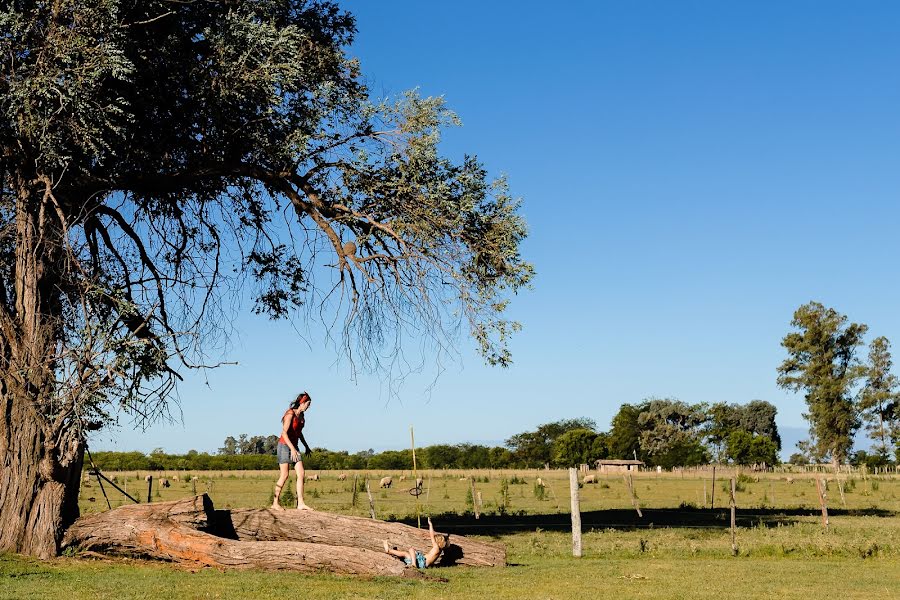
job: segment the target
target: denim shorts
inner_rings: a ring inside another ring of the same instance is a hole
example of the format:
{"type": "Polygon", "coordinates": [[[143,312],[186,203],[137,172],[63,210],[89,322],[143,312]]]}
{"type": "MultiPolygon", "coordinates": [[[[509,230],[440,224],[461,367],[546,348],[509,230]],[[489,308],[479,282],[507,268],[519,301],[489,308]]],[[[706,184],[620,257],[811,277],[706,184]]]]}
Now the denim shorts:
{"type": "Polygon", "coordinates": [[[297,462],[302,462],[302,454],[298,452],[298,461],[291,460],[291,451],[289,446],[283,443],[279,442],[277,446],[277,452],[278,464],[294,464],[297,462]]]}
{"type": "MultiPolygon", "coordinates": [[[[416,550],[415,553],[416,563],[416,567],[420,569],[426,568],[426,558],[424,554],[420,551],[416,550]]],[[[411,566],[413,564],[408,556],[403,558],[407,566],[411,566]]]]}

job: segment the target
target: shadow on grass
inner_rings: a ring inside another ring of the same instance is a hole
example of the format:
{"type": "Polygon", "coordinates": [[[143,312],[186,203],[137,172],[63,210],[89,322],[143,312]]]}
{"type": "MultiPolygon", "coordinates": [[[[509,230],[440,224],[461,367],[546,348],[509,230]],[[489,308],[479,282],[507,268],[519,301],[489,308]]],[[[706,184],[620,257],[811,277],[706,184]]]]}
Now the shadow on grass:
{"type": "MultiPolygon", "coordinates": [[[[633,509],[617,509],[581,512],[582,530],[601,529],[618,529],[627,530],[653,528],[699,528],[722,529],[730,527],[730,508],[711,509],[676,508],[672,509],[642,509],[643,517],[639,517],[633,509]]],[[[494,535],[525,531],[546,530],[569,531],[572,527],[569,513],[485,515],[476,520],[472,514],[446,513],[432,516],[437,530],[451,534],[468,535],[494,535]]],[[[742,510],[738,508],[736,512],[736,526],[741,527],[757,526],[770,527],[793,524],[801,517],[819,516],[820,512],[807,509],[765,509],[759,508],[742,510]]],[[[888,518],[899,516],[893,511],[874,509],[848,510],[829,508],[829,516],[871,516],[888,518]]],[[[415,518],[397,521],[415,527],[415,518]]]]}

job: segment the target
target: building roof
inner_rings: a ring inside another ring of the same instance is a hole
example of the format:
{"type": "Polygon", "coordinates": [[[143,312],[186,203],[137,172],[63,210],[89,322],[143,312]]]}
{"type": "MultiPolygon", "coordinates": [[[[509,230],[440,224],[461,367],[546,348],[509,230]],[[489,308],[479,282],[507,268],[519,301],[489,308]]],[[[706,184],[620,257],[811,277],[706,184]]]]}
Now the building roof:
{"type": "Polygon", "coordinates": [[[619,466],[632,465],[642,465],[646,464],[643,461],[627,459],[601,459],[596,461],[597,465],[619,466]]]}

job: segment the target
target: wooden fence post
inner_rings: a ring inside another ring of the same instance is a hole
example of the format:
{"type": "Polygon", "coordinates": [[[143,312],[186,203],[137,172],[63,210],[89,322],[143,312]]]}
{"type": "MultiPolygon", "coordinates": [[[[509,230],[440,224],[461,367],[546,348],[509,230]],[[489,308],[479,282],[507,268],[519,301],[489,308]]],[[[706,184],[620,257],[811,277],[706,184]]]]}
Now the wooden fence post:
{"type": "Polygon", "coordinates": [[[367,479],[365,481],[365,485],[369,501],[371,518],[376,520],[375,506],[373,497],[371,493],[369,483],[367,479]]]}
{"type": "Polygon", "coordinates": [[[351,503],[352,507],[356,507],[357,503],[358,487],[358,474],[354,474],[353,487],[351,498],[351,503]]]}
{"type": "Polygon", "coordinates": [[[714,510],[715,487],[716,473],[716,469],[715,464],[712,469],[712,473],[711,496],[711,503],[710,508],[714,510]]]}
{"type": "Polygon", "coordinates": [[[819,498],[822,514],[823,527],[827,530],[829,525],[829,521],[826,500],[826,493],[820,476],[817,475],[815,480],[817,492],[819,498]]]}
{"type": "Polygon", "coordinates": [[[576,469],[570,467],[569,474],[571,505],[572,537],[572,549],[574,557],[582,557],[581,525],[580,506],[578,480],[578,475],[576,469]]]}
{"type": "Polygon", "coordinates": [[[842,505],[845,509],[847,506],[843,486],[840,473],[840,467],[836,465],[835,470],[835,477],[838,487],[842,505]]]}
{"type": "Polygon", "coordinates": [[[624,474],[625,483],[629,491],[631,502],[639,517],[642,518],[642,513],[636,499],[632,481],[631,473],[626,473],[628,474],[624,474]]]}
{"type": "Polygon", "coordinates": [[[147,502],[150,503],[152,502],[152,494],[151,496],[152,491],[153,477],[154,476],[150,475],[148,477],[148,483],[147,502]]]}
{"type": "Polygon", "coordinates": [[[730,482],[731,492],[730,498],[731,518],[732,553],[733,556],[737,556],[738,552],[736,541],[736,502],[735,497],[736,485],[735,478],[731,478],[730,482]]]}
{"type": "Polygon", "coordinates": [[[476,520],[480,518],[480,513],[478,503],[478,498],[475,486],[474,476],[470,477],[471,493],[473,505],[473,509],[474,515],[476,520]]]}

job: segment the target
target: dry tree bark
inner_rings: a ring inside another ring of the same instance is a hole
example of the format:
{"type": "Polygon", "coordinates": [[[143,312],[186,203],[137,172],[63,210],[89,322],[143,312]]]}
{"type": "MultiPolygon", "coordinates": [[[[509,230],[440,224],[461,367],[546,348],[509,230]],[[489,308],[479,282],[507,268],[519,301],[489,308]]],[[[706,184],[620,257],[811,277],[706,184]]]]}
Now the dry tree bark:
{"type": "MultiPolygon", "coordinates": [[[[230,511],[215,511],[207,494],[169,502],[123,506],[113,510],[82,517],[69,528],[63,541],[63,547],[75,547],[88,551],[137,555],[165,560],[225,568],[251,568],[375,576],[421,577],[419,570],[406,568],[402,561],[385,553],[382,548],[383,539],[402,548],[414,547],[423,548],[428,542],[428,533],[405,525],[311,511],[273,511],[269,509],[245,509],[230,511]]],[[[452,535],[447,564],[505,565],[505,550],[501,547],[452,535]]]]}
{"type": "MultiPolygon", "coordinates": [[[[383,552],[382,539],[402,549],[415,548],[425,551],[432,545],[427,531],[401,524],[315,511],[274,511],[267,509],[235,509],[228,511],[215,511],[213,528],[220,530],[227,536],[226,528],[232,527],[234,536],[241,540],[279,540],[288,539],[307,542],[349,546],[383,552]]],[[[474,540],[458,535],[450,535],[450,543],[438,563],[444,565],[454,564],[476,566],[504,566],[506,562],[506,552],[503,546],[474,540]]]]}

